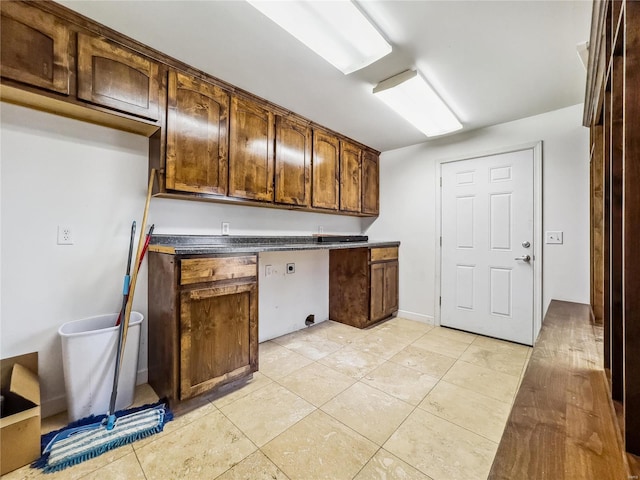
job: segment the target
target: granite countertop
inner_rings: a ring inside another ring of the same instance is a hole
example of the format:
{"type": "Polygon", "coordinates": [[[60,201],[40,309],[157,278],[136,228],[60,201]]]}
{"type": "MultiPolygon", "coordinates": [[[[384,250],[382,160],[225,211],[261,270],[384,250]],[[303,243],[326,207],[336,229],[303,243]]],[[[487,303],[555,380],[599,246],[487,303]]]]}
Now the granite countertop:
{"type": "Polygon", "coordinates": [[[319,241],[317,236],[263,236],[259,237],[245,236],[219,236],[197,235],[152,235],[149,247],[149,251],[177,254],[217,254],[240,253],[255,253],[271,251],[311,250],[326,249],[335,249],[381,247],[396,247],[400,245],[400,241],[392,241],[372,242],[359,240],[343,241],[347,238],[341,238],[334,241],[319,241]]]}

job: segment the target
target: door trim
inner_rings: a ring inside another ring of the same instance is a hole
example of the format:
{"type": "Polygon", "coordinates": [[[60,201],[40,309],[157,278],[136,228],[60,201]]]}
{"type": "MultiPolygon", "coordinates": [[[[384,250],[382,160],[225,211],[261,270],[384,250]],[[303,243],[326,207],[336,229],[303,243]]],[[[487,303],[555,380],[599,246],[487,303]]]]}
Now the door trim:
{"type": "Polygon", "coordinates": [[[436,231],[435,266],[436,270],[435,293],[434,324],[437,326],[441,325],[441,307],[440,303],[441,291],[441,272],[442,248],[440,244],[440,238],[442,234],[442,189],[440,183],[442,172],[442,164],[459,161],[476,159],[484,157],[528,150],[533,150],[533,159],[534,181],[533,187],[534,221],[533,231],[534,245],[534,263],[533,261],[534,277],[533,340],[535,342],[542,325],[542,272],[543,260],[542,253],[543,249],[542,218],[542,195],[543,191],[542,178],[542,141],[538,141],[509,147],[500,148],[479,153],[446,159],[438,160],[436,164],[435,184],[437,193],[436,198],[436,231]]]}

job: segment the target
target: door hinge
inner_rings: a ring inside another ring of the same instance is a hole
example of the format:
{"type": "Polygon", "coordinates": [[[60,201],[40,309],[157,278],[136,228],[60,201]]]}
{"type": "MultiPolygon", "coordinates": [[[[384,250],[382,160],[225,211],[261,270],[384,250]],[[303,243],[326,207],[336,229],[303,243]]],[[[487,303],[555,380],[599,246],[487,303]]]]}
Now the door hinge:
{"type": "Polygon", "coordinates": [[[442,177],[440,177],[440,185],[442,188],[442,177]]]}
{"type": "Polygon", "coordinates": [[[439,300],[439,304],[441,307],[442,302],[442,298],[440,295],[439,300]]]}
{"type": "Polygon", "coordinates": [[[440,246],[442,246],[442,237],[441,235],[439,240],[440,246]]]}

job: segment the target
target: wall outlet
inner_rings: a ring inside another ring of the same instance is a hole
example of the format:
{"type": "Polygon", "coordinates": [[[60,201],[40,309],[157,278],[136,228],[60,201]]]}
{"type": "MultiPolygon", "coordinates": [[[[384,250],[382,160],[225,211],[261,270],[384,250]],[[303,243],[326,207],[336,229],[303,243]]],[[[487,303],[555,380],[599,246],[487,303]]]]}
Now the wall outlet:
{"type": "Polygon", "coordinates": [[[228,222],[222,222],[221,227],[222,235],[229,235],[230,233],[230,223],[228,222]]]}
{"type": "Polygon", "coordinates": [[[273,266],[271,265],[266,265],[265,268],[265,277],[269,277],[269,276],[273,275],[273,266]]]}
{"type": "Polygon", "coordinates": [[[291,274],[295,273],[295,263],[287,263],[286,266],[286,272],[287,274],[291,274]]]}
{"type": "Polygon", "coordinates": [[[548,244],[563,244],[563,232],[561,231],[548,231],[546,232],[545,233],[545,243],[548,244]]]}
{"type": "Polygon", "coordinates": [[[73,234],[71,227],[67,226],[63,226],[59,225],[57,232],[57,245],[74,245],[73,234]]]}
{"type": "Polygon", "coordinates": [[[321,224],[319,227],[318,225],[318,234],[323,234],[324,232],[324,228],[321,224]]]}

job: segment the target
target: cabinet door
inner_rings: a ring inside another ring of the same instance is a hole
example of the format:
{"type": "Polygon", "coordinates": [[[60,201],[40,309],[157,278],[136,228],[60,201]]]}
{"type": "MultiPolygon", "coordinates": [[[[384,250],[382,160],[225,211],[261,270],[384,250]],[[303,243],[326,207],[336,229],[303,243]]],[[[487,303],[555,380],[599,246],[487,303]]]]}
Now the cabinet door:
{"type": "Polygon", "coordinates": [[[313,137],[313,157],[312,180],[312,207],[337,210],[339,205],[339,140],[334,136],[320,130],[314,130],[313,137]]]}
{"type": "Polygon", "coordinates": [[[278,203],[305,206],[309,205],[311,155],[312,146],[311,142],[312,136],[310,127],[277,115],[276,120],[275,141],[275,201],[278,203]]]}
{"type": "Polygon", "coordinates": [[[251,283],[230,286],[207,288],[181,292],[180,329],[181,333],[180,372],[180,396],[182,400],[198,395],[231,378],[242,376],[257,370],[258,361],[257,356],[258,345],[257,336],[257,284],[251,283]]]}
{"type": "Polygon", "coordinates": [[[207,194],[225,195],[227,191],[228,136],[229,114],[229,95],[219,87],[203,82],[192,77],[175,71],[169,71],[168,83],[167,137],[166,160],[166,189],[207,194]]]}
{"type": "Polygon", "coordinates": [[[370,296],[369,267],[368,260],[369,254],[367,248],[356,248],[352,249],[337,249],[329,251],[329,319],[360,328],[365,328],[369,323],[370,315],[369,294],[370,296]]]}
{"type": "Polygon", "coordinates": [[[359,213],[361,209],[361,149],[349,142],[341,141],[340,144],[340,210],[359,213]]]}
{"type": "Polygon", "coordinates": [[[117,110],[153,120],[159,120],[159,90],[158,79],[159,65],[150,59],[104,39],[78,33],[78,98],[94,104],[117,110]]]}
{"type": "Polygon", "coordinates": [[[370,321],[373,322],[381,319],[386,316],[384,301],[385,301],[385,263],[378,263],[370,265],[370,321]]]}
{"type": "Polygon", "coordinates": [[[378,155],[372,152],[365,150],[362,157],[362,204],[361,212],[366,214],[379,215],[379,162],[378,155]]]}
{"type": "Polygon", "coordinates": [[[274,114],[251,100],[232,97],[231,114],[229,164],[229,196],[264,201],[273,201],[274,197],[273,189],[274,177],[274,114]]]}
{"type": "Polygon", "coordinates": [[[398,293],[399,287],[399,275],[398,261],[394,262],[385,263],[384,274],[384,308],[385,316],[389,316],[398,311],[398,301],[399,297],[398,293]]]}
{"type": "Polygon", "coordinates": [[[3,77],[64,94],[69,94],[69,29],[57,17],[41,11],[35,7],[22,2],[1,1],[0,49],[0,72],[3,77]]]}

